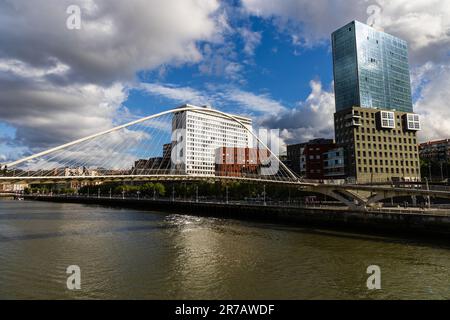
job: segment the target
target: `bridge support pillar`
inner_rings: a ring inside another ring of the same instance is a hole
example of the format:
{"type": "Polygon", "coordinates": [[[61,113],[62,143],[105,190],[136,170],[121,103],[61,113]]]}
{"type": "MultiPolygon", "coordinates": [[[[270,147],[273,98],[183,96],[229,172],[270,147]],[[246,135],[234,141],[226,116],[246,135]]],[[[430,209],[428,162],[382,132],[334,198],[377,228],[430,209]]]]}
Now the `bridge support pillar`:
{"type": "Polygon", "coordinates": [[[367,200],[360,196],[355,193],[351,192],[347,190],[339,189],[339,190],[328,187],[314,187],[307,190],[311,192],[319,193],[332,198],[338,201],[347,206],[352,210],[362,211],[366,211],[367,200]]]}

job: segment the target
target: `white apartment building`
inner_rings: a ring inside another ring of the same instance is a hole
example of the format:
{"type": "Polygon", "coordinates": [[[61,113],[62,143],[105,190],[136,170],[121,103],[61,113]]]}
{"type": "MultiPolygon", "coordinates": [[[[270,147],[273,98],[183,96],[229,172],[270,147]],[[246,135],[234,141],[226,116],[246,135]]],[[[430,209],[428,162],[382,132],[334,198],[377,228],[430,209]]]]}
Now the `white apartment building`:
{"type": "MultiPolygon", "coordinates": [[[[215,152],[217,148],[224,147],[233,147],[242,148],[251,147],[253,143],[252,135],[248,130],[252,131],[252,119],[233,115],[233,117],[240,121],[245,127],[235,121],[215,112],[209,107],[202,107],[202,110],[192,110],[184,111],[174,114],[172,121],[172,128],[173,132],[172,139],[172,169],[174,169],[182,174],[213,176],[215,175],[215,152]]],[[[185,107],[194,107],[189,105],[184,106],[185,107]]]]}

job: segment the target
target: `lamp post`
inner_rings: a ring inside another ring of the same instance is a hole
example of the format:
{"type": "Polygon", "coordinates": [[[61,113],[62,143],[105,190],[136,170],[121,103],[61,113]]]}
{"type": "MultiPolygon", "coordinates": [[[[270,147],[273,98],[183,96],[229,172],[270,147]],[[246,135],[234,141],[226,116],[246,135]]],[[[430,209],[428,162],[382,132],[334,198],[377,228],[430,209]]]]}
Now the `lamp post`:
{"type": "MultiPolygon", "coordinates": [[[[431,207],[431,201],[429,193],[428,194],[427,199],[427,204],[429,210],[431,207]]],[[[426,187],[428,192],[430,191],[429,182],[427,178],[425,176],[426,183],[426,187]]]]}
{"type": "Polygon", "coordinates": [[[429,180],[431,183],[432,179],[431,164],[431,160],[430,159],[428,163],[429,173],[429,180]]]}
{"type": "Polygon", "coordinates": [[[229,203],[228,198],[228,185],[226,185],[226,204],[228,204],[229,203]]]}
{"type": "Polygon", "coordinates": [[[264,206],[266,206],[266,186],[264,183],[263,190],[263,198],[264,196],[263,200],[264,198],[263,204],[264,202],[264,206]]]}

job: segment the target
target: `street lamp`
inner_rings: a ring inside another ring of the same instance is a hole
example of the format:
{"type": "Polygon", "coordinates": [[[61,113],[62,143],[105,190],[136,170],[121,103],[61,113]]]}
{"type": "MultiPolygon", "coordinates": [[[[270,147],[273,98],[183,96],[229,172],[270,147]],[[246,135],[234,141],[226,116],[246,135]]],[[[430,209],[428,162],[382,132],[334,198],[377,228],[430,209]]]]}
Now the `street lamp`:
{"type": "Polygon", "coordinates": [[[429,180],[431,183],[432,179],[431,164],[431,160],[428,161],[429,175],[429,180]]]}
{"type": "Polygon", "coordinates": [[[266,185],[264,184],[263,188],[263,192],[264,202],[263,201],[265,207],[266,205],[266,185]]]}
{"type": "Polygon", "coordinates": [[[228,204],[228,184],[226,187],[226,204],[228,204]]]}
{"type": "Polygon", "coordinates": [[[429,182],[427,178],[425,177],[426,182],[426,186],[428,193],[427,200],[427,204],[429,210],[431,207],[431,200],[429,192],[430,191],[429,182]]]}

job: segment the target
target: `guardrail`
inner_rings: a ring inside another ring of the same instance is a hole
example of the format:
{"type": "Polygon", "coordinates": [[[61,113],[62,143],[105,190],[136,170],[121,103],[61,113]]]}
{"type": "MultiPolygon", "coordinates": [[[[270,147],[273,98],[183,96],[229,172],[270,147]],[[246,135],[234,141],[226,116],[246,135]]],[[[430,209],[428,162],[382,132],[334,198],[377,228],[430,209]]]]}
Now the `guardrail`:
{"type": "Polygon", "coordinates": [[[89,199],[114,200],[124,200],[169,202],[190,203],[220,204],[241,205],[271,206],[286,207],[324,208],[329,207],[334,207],[347,208],[338,201],[322,201],[308,202],[296,200],[289,201],[269,200],[264,201],[263,198],[256,200],[208,199],[201,196],[197,199],[190,197],[174,197],[176,198],[168,197],[152,197],[117,195],[99,195],[93,194],[89,196],[85,195],[69,194],[65,195],[57,194],[29,194],[25,197],[43,197],[66,198],[89,199]]]}
{"type": "MultiPolygon", "coordinates": [[[[155,197],[143,197],[111,196],[103,196],[93,195],[89,196],[85,195],[49,195],[35,194],[33,195],[27,195],[27,197],[38,197],[49,198],[47,197],[62,198],[82,199],[117,200],[144,201],[166,202],[169,203],[191,203],[225,205],[238,206],[247,205],[259,207],[297,208],[300,209],[323,209],[341,211],[345,211],[349,209],[338,202],[330,201],[326,202],[306,203],[302,201],[262,201],[229,200],[207,199],[181,198],[155,197]]],[[[371,213],[371,212],[382,213],[412,214],[417,215],[417,214],[426,215],[441,214],[450,215],[450,210],[446,211],[444,207],[436,206],[430,209],[418,207],[410,207],[406,208],[400,207],[388,207],[372,208],[368,207],[365,211],[371,213]]]]}

